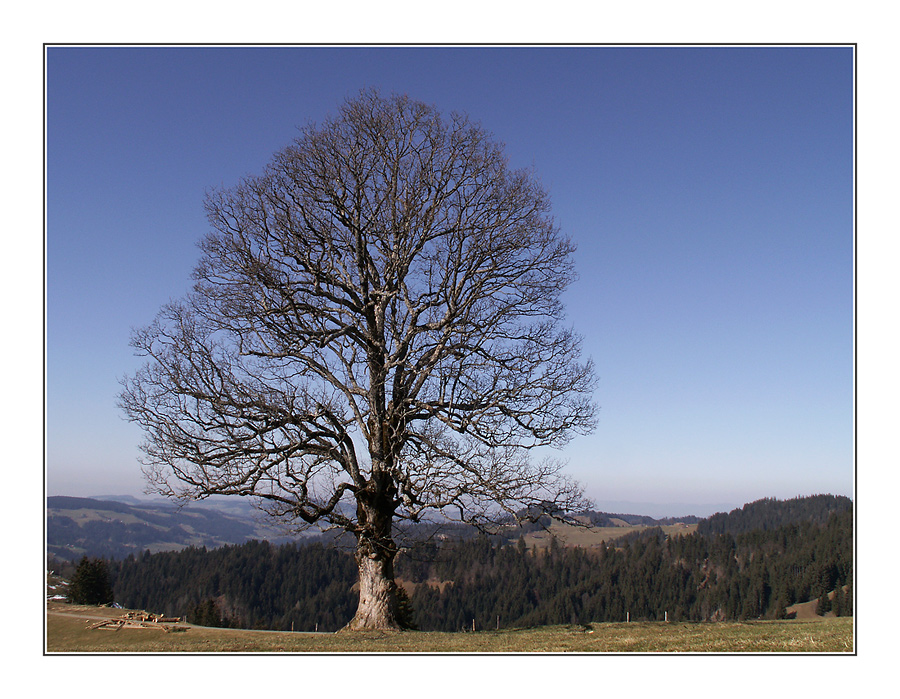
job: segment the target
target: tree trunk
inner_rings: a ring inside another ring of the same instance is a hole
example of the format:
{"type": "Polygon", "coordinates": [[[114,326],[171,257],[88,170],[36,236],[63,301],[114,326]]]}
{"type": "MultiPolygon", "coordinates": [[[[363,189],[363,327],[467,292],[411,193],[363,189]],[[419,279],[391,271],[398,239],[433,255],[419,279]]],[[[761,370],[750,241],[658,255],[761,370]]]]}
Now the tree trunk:
{"type": "Polygon", "coordinates": [[[393,567],[394,552],[387,546],[374,544],[361,538],[358,544],[356,555],[359,573],[359,604],[355,616],[343,630],[379,629],[388,630],[398,630],[403,628],[400,616],[396,584],[394,580],[393,567]]]}
{"type": "Polygon", "coordinates": [[[359,583],[359,605],[354,617],[344,630],[371,629],[389,629],[398,630],[404,627],[400,612],[393,566],[397,550],[391,536],[393,521],[393,502],[396,495],[396,487],[383,468],[373,467],[373,476],[365,489],[357,493],[357,516],[360,528],[357,532],[357,548],[355,556],[358,565],[359,583]]]}

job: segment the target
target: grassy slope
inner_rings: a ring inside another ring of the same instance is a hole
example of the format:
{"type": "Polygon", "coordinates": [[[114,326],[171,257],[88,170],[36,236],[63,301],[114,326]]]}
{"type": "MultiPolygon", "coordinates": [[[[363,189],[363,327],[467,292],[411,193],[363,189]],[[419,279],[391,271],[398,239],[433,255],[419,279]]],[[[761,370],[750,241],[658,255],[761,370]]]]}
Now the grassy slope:
{"type": "MultiPolygon", "coordinates": [[[[612,543],[617,539],[632,533],[645,531],[650,528],[646,525],[629,525],[623,522],[620,526],[582,528],[565,525],[554,521],[550,526],[548,532],[538,531],[527,534],[524,538],[528,547],[535,546],[539,549],[549,547],[551,536],[555,537],[562,546],[575,546],[585,548],[596,547],[605,542],[612,543]]],[[[681,534],[686,535],[695,532],[698,525],[678,523],[674,525],[666,525],[660,527],[664,533],[671,535],[681,534]]]]}
{"type": "Polygon", "coordinates": [[[187,632],[167,633],[153,629],[92,630],[87,628],[96,619],[118,617],[123,611],[52,603],[47,608],[46,652],[159,653],[218,653],[233,652],[256,653],[530,653],[646,653],[669,652],[718,653],[768,653],[803,652],[848,653],[853,651],[853,619],[837,618],[813,621],[758,622],[701,624],[695,623],[640,623],[594,624],[587,628],[579,626],[560,626],[467,633],[410,632],[388,633],[315,634],[216,629],[189,626],[187,632]]]}

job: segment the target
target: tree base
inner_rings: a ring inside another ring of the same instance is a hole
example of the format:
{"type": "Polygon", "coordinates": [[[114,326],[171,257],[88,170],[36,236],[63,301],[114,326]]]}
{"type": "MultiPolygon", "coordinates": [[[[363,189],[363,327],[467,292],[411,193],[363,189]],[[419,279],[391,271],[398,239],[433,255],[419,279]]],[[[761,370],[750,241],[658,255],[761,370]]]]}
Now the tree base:
{"type": "Polygon", "coordinates": [[[404,633],[410,629],[399,626],[377,625],[366,625],[354,619],[336,632],[340,634],[372,631],[376,631],[382,634],[404,633]]]}
{"type": "Polygon", "coordinates": [[[393,579],[391,561],[358,554],[357,559],[359,570],[359,589],[360,595],[358,608],[352,620],[341,631],[364,631],[368,630],[387,631],[400,631],[404,630],[399,607],[396,584],[393,579]]]}

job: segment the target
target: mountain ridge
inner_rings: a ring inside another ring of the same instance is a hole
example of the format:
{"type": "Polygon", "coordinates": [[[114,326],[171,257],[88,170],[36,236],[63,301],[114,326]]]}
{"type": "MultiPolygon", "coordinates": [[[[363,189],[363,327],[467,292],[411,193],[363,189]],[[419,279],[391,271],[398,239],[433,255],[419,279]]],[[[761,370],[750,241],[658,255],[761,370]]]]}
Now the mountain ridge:
{"type": "Polygon", "coordinates": [[[70,496],[49,496],[46,500],[46,537],[48,553],[66,560],[73,560],[85,555],[95,557],[121,558],[144,551],[178,550],[190,546],[216,547],[228,544],[238,544],[257,539],[278,542],[293,539],[276,526],[268,525],[252,514],[237,514],[208,506],[182,505],[165,501],[145,501],[136,506],[119,501],[70,496]]]}
{"type": "MultiPolygon", "coordinates": [[[[314,531],[310,533],[289,532],[286,527],[264,521],[262,515],[248,502],[205,501],[181,504],[162,499],[141,501],[131,496],[102,496],[103,499],[71,496],[49,496],[46,501],[46,529],[47,553],[65,560],[76,560],[82,556],[120,558],[146,551],[153,552],[184,549],[191,546],[212,548],[255,540],[283,543],[318,534],[314,531]]],[[[587,511],[580,516],[599,527],[652,527],[679,524],[696,524],[707,531],[745,528],[750,516],[758,523],[760,511],[769,510],[770,527],[804,516],[802,512],[817,507],[829,510],[852,508],[852,501],[847,497],[818,495],[784,501],[769,498],[750,503],[726,513],[718,513],[706,518],[692,516],[659,518],[625,513],[587,511]],[[776,511],[785,511],[793,509],[800,513],[786,516],[772,515],[776,511]]],[[[526,527],[518,529],[523,534],[530,530],[526,527]]],[[[507,531],[507,536],[515,536],[515,531],[507,531]]]]}

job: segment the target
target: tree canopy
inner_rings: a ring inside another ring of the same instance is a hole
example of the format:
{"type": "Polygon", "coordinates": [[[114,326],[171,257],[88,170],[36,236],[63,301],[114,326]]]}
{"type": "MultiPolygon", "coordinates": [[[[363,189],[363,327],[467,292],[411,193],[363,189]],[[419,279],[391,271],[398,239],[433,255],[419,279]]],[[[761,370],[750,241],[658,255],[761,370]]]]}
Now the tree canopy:
{"type": "Polygon", "coordinates": [[[145,429],[145,474],[158,493],[197,499],[216,494],[254,496],[270,514],[301,524],[323,523],[340,527],[357,536],[361,583],[371,579],[386,608],[360,624],[395,625],[396,604],[390,563],[397,550],[390,533],[396,519],[418,520],[429,510],[482,526],[502,514],[567,511],[585,506],[580,486],[565,477],[557,460],[532,461],[527,454],[536,447],[564,445],[573,435],[594,429],[593,366],[580,358],[580,337],[563,323],[562,293],[574,279],[573,245],[552,221],[549,197],[529,170],[510,170],[502,149],[481,126],[458,113],[444,119],[434,108],[407,98],[364,91],[321,125],[309,125],[258,175],[209,194],[206,203],[211,230],[203,240],[192,293],[164,307],[152,324],[134,334],[132,344],[148,363],[125,382],[120,402],[127,416],[145,429]]]}

